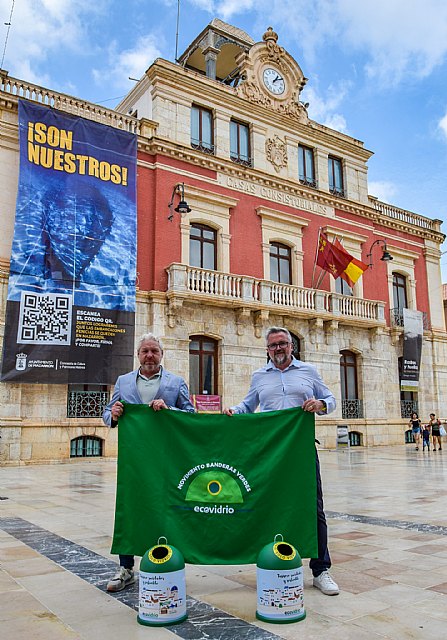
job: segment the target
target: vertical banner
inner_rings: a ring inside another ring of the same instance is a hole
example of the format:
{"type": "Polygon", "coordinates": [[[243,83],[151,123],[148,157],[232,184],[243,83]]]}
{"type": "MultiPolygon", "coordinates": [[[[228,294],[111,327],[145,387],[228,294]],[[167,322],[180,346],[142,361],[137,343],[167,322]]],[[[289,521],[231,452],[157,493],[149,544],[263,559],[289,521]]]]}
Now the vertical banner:
{"type": "Polygon", "coordinates": [[[423,314],[419,311],[403,308],[404,331],[403,358],[401,386],[401,391],[418,391],[423,332],[423,314]]]}
{"type": "Polygon", "coordinates": [[[14,234],[11,257],[1,380],[31,383],[84,383],[113,384],[118,375],[133,367],[136,259],[136,135],[43,106],[20,100],[19,108],[20,169],[14,234]]]}

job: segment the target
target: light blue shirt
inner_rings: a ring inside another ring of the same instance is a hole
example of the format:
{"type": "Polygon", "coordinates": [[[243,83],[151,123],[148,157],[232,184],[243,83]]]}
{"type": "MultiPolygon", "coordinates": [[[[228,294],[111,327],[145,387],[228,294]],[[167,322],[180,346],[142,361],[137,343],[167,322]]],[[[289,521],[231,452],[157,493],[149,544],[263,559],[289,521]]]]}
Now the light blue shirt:
{"type": "Polygon", "coordinates": [[[271,360],[266,366],[256,370],[253,374],[250,388],[244,400],[232,408],[235,413],[253,413],[259,405],[261,412],[285,409],[302,406],[305,400],[312,398],[326,401],[327,412],[317,412],[321,415],[332,412],[336,406],[335,398],[329,389],[324,383],[315,366],[298,360],[292,357],[292,363],[284,370],[277,369],[271,360]]]}

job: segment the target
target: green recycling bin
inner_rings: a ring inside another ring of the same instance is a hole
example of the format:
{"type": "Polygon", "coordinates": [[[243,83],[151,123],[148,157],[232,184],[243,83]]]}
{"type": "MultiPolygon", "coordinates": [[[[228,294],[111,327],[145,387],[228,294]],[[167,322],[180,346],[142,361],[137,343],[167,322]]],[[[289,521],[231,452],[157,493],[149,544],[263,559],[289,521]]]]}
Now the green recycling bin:
{"type": "Polygon", "coordinates": [[[290,623],[302,620],[307,616],[304,607],[303,570],[301,558],[296,549],[289,543],[284,541],[282,534],[277,534],[273,542],[262,548],[257,558],[257,606],[256,617],[263,621],[274,623],[290,623]]]}
{"type": "Polygon", "coordinates": [[[179,550],[168,544],[166,537],[160,537],[156,545],[150,548],[143,556],[140,564],[139,579],[139,610],[137,619],[140,624],[151,626],[165,626],[182,622],[187,619],[186,606],[186,587],[184,558],[179,550]]]}

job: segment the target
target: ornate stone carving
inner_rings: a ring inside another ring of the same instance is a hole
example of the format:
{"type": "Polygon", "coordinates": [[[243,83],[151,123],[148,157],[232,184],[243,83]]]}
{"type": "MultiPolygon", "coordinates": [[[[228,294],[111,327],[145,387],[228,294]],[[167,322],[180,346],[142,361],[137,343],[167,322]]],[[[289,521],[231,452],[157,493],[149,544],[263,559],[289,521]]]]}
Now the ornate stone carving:
{"type": "Polygon", "coordinates": [[[286,143],[283,141],[275,134],[274,138],[270,138],[266,140],[266,156],[268,160],[272,163],[276,171],[279,172],[283,167],[287,166],[288,161],[286,143]]]}
{"type": "Polygon", "coordinates": [[[240,90],[250,102],[269,108],[273,108],[273,102],[271,98],[265,94],[265,92],[260,89],[259,85],[255,83],[250,81],[246,81],[241,85],[240,90]]]}

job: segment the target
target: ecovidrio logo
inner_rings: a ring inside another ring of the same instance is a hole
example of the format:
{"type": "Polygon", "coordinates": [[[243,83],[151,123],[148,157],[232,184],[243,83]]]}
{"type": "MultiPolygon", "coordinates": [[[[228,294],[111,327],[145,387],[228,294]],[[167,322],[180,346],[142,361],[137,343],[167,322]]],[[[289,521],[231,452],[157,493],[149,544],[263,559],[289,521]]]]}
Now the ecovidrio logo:
{"type": "Polygon", "coordinates": [[[230,464],[219,462],[206,462],[193,467],[182,477],[177,486],[182,495],[186,508],[197,514],[224,516],[230,516],[239,511],[244,503],[244,496],[252,491],[249,481],[239,470],[230,464]]]}

